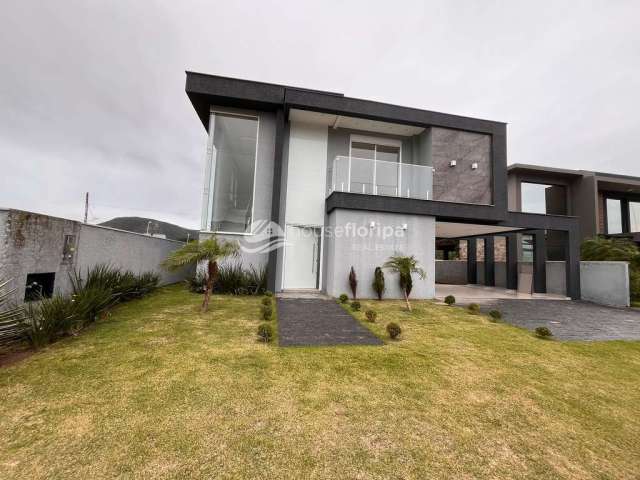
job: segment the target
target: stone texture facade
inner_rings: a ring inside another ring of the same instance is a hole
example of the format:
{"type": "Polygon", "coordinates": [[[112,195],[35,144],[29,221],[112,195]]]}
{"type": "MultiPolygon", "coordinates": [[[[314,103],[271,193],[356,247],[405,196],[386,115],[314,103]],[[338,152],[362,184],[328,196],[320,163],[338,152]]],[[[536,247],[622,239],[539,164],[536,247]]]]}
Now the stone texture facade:
{"type": "MultiPolygon", "coordinates": [[[[496,236],[494,239],[494,252],[495,262],[506,262],[507,255],[506,248],[506,237],[502,236],[496,236]]],[[[459,240],[459,260],[467,260],[467,252],[468,244],[466,240],[459,240]]],[[[476,253],[478,261],[484,261],[484,242],[482,239],[478,239],[476,243],[476,253]]]]}
{"type": "Polygon", "coordinates": [[[492,204],[492,174],[491,137],[487,135],[441,128],[432,128],[430,137],[431,141],[431,162],[435,170],[433,181],[433,200],[480,204],[492,204]],[[456,160],[456,166],[450,167],[451,160],[456,160]],[[477,168],[473,169],[472,164],[477,164],[477,168]]]}

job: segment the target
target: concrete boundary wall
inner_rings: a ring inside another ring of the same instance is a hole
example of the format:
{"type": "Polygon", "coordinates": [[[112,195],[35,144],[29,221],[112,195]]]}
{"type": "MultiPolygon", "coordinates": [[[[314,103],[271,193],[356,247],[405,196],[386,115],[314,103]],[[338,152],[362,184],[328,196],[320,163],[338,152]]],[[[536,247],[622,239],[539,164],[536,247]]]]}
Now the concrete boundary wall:
{"type": "Polygon", "coordinates": [[[17,302],[22,302],[25,296],[27,274],[55,274],[53,286],[54,293],[67,294],[71,292],[70,276],[77,270],[83,277],[88,269],[98,264],[108,264],[137,273],[153,271],[160,275],[160,285],[178,282],[193,274],[194,268],[186,268],[177,272],[168,272],[159,265],[171,252],[181,247],[184,243],[106,227],[80,223],[82,222],[12,209],[0,210],[0,271],[5,278],[12,280],[12,288],[16,290],[14,295],[17,302]],[[75,240],[71,250],[65,253],[65,239],[75,240]]]}
{"type": "Polygon", "coordinates": [[[604,305],[619,307],[630,307],[629,273],[627,262],[609,261],[580,261],[581,297],[584,300],[604,305]]]}

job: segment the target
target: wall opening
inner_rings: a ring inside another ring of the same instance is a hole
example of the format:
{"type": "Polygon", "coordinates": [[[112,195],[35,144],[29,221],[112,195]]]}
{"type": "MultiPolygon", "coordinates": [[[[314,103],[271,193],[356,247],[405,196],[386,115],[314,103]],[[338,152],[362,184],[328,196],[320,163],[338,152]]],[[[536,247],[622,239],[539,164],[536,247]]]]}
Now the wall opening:
{"type": "Polygon", "coordinates": [[[55,272],[50,272],[48,273],[31,273],[27,275],[24,301],[27,302],[38,300],[41,298],[51,298],[54,290],[55,276],[55,272]]]}

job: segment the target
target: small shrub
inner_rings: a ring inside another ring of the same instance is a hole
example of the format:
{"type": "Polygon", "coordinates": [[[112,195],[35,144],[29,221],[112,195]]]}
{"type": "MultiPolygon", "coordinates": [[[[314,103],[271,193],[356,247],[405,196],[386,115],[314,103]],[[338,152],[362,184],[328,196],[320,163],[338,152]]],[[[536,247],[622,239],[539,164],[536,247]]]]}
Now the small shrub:
{"type": "Polygon", "coordinates": [[[257,334],[260,341],[267,343],[272,341],[273,337],[273,329],[272,324],[264,323],[258,326],[257,334]]]}
{"type": "Polygon", "coordinates": [[[548,338],[552,337],[552,333],[549,328],[548,328],[544,326],[540,326],[535,329],[535,334],[540,338],[548,338]]]}
{"type": "Polygon", "coordinates": [[[268,297],[273,297],[273,292],[266,290],[264,293],[265,296],[268,297]]]}
{"type": "Polygon", "coordinates": [[[340,303],[344,304],[348,302],[348,295],[343,293],[343,294],[340,295],[339,298],[340,303]]]}
{"type": "Polygon", "coordinates": [[[262,319],[266,321],[270,321],[272,317],[273,313],[273,309],[271,305],[263,305],[261,310],[262,318],[262,319]]]}
{"type": "Polygon", "coordinates": [[[193,276],[185,280],[186,285],[188,290],[193,293],[197,293],[202,294],[205,290],[206,278],[203,272],[199,272],[193,276]]]}
{"type": "Polygon", "coordinates": [[[454,296],[452,295],[447,295],[444,299],[444,303],[445,303],[450,306],[454,304],[455,304],[456,300],[454,296]]]}
{"type": "Polygon", "coordinates": [[[350,306],[353,311],[360,311],[361,305],[359,301],[353,301],[350,306]]]}
{"type": "Polygon", "coordinates": [[[377,312],[376,312],[373,310],[368,310],[365,312],[365,316],[368,321],[372,323],[373,323],[376,321],[377,317],[377,312]]]}
{"type": "Polygon", "coordinates": [[[400,327],[397,323],[393,322],[389,322],[391,323],[387,324],[386,329],[391,339],[395,339],[400,335],[402,331],[400,327]]]}
{"type": "Polygon", "coordinates": [[[385,290],[385,280],[383,271],[380,267],[376,267],[374,273],[374,278],[372,286],[377,295],[378,300],[382,300],[382,297],[385,290]]]}
{"type": "Polygon", "coordinates": [[[473,314],[477,314],[480,312],[480,308],[478,304],[476,303],[470,303],[467,308],[469,312],[473,314]]]}
{"type": "Polygon", "coordinates": [[[356,274],[353,266],[352,265],[348,278],[349,284],[352,294],[354,301],[357,297],[356,293],[357,291],[357,285],[358,283],[356,274]]]}
{"type": "Polygon", "coordinates": [[[263,297],[261,301],[262,305],[269,306],[273,305],[272,304],[272,301],[270,297],[263,297]]]}
{"type": "Polygon", "coordinates": [[[492,310],[487,313],[492,321],[496,322],[502,319],[502,315],[500,311],[496,310],[492,310]]]}

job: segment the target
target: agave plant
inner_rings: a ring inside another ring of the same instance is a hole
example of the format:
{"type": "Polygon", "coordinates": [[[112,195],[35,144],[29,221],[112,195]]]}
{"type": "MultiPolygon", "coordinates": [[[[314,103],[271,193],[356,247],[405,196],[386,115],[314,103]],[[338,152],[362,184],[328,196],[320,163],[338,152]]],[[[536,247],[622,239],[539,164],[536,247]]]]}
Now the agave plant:
{"type": "Polygon", "coordinates": [[[202,311],[207,312],[211,293],[218,276],[219,270],[218,261],[229,256],[235,256],[238,254],[239,246],[237,242],[230,242],[220,241],[214,236],[204,241],[196,241],[188,243],[181,248],[171,253],[162,265],[169,270],[176,270],[185,266],[205,262],[207,267],[206,272],[207,282],[206,280],[205,294],[202,306],[202,311]]]}
{"type": "Polygon", "coordinates": [[[426,276],[426,272],[419,266],[417,259],[413,256],[405,256],[401,254],[396,254],[388,259],[382,267],[399,274],[399,284],[404,296],[406,304],[408,310],[411,311],[411,307],[409,301],[409,296],[411,292],[413,283],[412,278],[412,274],[416,272],[423,280],[426,276]]]}
{"type": "Polygon", "coordinates": [[[28,323],[26,322],[25,313],[21,307],[14,304],[12,299],[15,289],[9,289],[10,280],[0,280],[0,344],[7,344],[25,337],[28,332],[28,323]]]}

